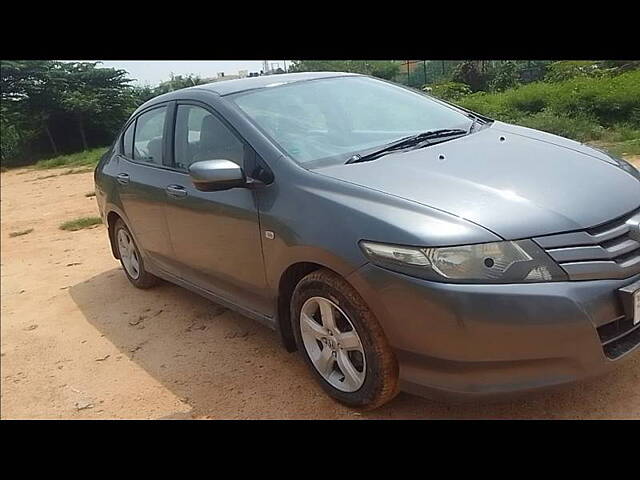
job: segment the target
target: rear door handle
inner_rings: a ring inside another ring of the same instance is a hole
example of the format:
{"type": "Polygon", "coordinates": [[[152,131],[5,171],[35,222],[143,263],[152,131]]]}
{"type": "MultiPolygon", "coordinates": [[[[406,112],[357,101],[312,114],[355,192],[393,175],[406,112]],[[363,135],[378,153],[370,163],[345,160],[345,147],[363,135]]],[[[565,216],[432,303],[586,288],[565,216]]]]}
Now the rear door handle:
{"type": "Polygon", "coordinates": [[[124,185],[129,183],[129,175],[125,173],[121,173],[117,175],[117,179],[118,183],[124,185]]]}
{"type": "Polygon", "coordinates": [[[182,198],[187,196],[187,192],[186,190],[183,186],[179,185],[170,185],[166,187],[166,191],[169,196],[176,198],[182,198]]]}

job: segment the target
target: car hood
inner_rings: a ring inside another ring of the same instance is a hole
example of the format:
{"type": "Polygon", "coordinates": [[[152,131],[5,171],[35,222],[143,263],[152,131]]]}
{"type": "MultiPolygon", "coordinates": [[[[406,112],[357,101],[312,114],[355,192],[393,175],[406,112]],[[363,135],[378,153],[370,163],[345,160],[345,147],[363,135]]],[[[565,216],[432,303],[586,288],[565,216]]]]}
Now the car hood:
{"type": "Polygon", "coordinates": [[[515,239],[587,228],[604,223],[640,207],[640,176],[629,167],[600,151],[561,137],[522,127],[495,122],[491,126],[470,135],[421,149],[393,153],[368,162],[317,168],[315,172],[444,211],[479,225],[506,239],[515,239]]]}

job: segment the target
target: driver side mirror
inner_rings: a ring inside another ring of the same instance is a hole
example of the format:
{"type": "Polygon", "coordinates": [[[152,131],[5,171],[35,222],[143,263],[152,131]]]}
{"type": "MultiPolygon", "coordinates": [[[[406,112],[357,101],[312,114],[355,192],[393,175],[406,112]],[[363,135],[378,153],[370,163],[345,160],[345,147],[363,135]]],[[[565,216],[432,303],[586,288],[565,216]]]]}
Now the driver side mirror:
{"type": "Polygon", "coordinates": [[[232,161],[220,159],[221,160],[209,160],[196,162],[190,165],[189,169],[189,174],[194,185],[198,190],[207,192],[225,190],[238,187],[245,187],[247,184],[247,178],[241,167],[232,161]]]}

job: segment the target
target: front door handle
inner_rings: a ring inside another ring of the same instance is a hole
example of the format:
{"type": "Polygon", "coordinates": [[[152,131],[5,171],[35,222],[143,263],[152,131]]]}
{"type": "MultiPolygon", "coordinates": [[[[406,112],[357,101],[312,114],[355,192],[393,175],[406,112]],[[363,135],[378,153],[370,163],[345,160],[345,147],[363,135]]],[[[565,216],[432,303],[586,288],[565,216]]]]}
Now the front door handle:
{"type": "Polygon", "coordinates": [[[182,198],[187,196],[187,192],[185,188],[183,186],[179,185],[170,185],[166,187],[166,191],[169,196],[177,198],[182,198]]]}
{"type": "Polygon", "coordinates": [[[117,179],[118,183],[124,185],[129,183],[129,175],[125,173],[121,173],[117,175],[117,179]]]}

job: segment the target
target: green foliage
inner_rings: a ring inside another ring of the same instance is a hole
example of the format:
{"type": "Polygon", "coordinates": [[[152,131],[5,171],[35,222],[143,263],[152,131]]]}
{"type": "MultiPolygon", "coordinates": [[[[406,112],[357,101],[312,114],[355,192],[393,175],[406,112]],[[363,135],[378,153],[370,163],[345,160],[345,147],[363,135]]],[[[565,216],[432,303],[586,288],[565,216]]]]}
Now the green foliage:
{"type": "Polygon", "coordinates": [[[562,61],[554,62],[549,66],[545,81],[554,82],[569,80],[575,78],[589,78],[612,77],[624,73],[628,71],[640,69],[640,60],[604,60],[602,61],[562,61]]]}
{"type": "Polygon", "coordinates": [[[613,77],[587,78],[575,78],[562,82],[551,83],[537,82],[504,91],[500,93],[490,93],[480,92],[462,98],[459,102],[462,106],[500,120],[517,123],[525,116],[537,114],[545,111],[549,115],[559,115],[565,117],[576,117],[580,119],[591,119],[595,124],[607,127],[622,123],[634,128],[640,127],[640,70],[635,70],[613,77]]]}
{"type": "Polygon", "coordinates": [[[472,93],[470,87],[464,83],[450,82],[443,82],[445,83],[433,84],[422,88],[427,92],[437,97],[451,101],[457,100],[472,93]]]}
{"type": "Polygon", "coordinates": [[[173,91],[198,85],[205,83],[201,78],[195,75],[191,74],[184,76],[171,74],[171,77],[168,81],[162,82],[155,88],[151,90],[154,96],[155,96],[173,91]]]}
{"type": "Polygon", "coordinates": [[[488,80],[488,87],[490,91],[502,91],[517,86],[520,82],[521,72],[519,66],[516,62],[508,61],[506,62],[500,62],[496,67],[491,70],[490,76],[490,80],[488,80]]]}
{"type": "Polygon", "coordinates": [[[602,137],[602,141],[612,143],[632,141],[636,141],[640,140],[640,129],[632,126],[628,124],[616,124],[615,128],[607,130],[602,137]]]}
{"type": "Polygon", "coordinates": [[[535,114],[522,117],[518,122],[520,125],[551,133],[583,142],[589,140],[596,140],[601,138],[606,130],[592,118],[581,116],[571,116],[564,114],[558,114],[554,112],[546,110],[535,114]]]}
{"type": "Polygon", "coordinates": [[[603,147],[613,155],[621,157],[632,155],[640,155],[640,138],[624,141],[611,144],[606,144],[600,145],[603,147]]]}
{"type": "Polygon", "coordinates": [[[464,61],[457,65],[454,70],[452,76],[452,82],[462,83],[467,84],[473,93],[485,89],[487,81],[486,77],[478,68],[477,62],[471,61],[464,61]]]}
{"type": "Polygon", "coordinates": [[[13,158],[19,154],[20,150],[21,137],[20,136],[17,128],[6,120],[3,113],[3,115],[0,121],[1,122],[0,129],[1,127],[0,144],[0,158],[4,159],[13,158]]]}
{"type": "Polygon", "coordinates": [[[35,165],[35,169],[48,169],[58,167],[92,167],[96,165],[102,156],[107,150],[106,146],[72,154],[65,155],[38,161],[35,165]]]}
{"type": "Polygon", "coordinates": [[[127,118],[134,106],[132,93],[128,85],[131,80],[126,78],[127,72],[110,68],[96,68],[97,62],[62,63],[62,68],[66,73],[67,88],[62,91],[59,99],[62,107],[68,112],[72,112],[78,128],[83,147],[86,151],[88,147],[85,130],[87,122],[99,125],[113,135],[117,132],[123,121],[127,118]]]}
{"type": "Polygon", "coordinates": [[[98,62],[16,61],[1,61],[0,85],[2,93],[2,164],[16,164],[48,155],[57,155],[61,152],[75,151],[109,143],[124,121],[135,107],[135,95],[124,70],[97,67],[98,62]]]}
{"type": "Polygon", "coordinates": [[[294,61],[288,72],[328,71],[336,71],[365,74],[374,76],[385,79],[393,79],[398,73],[401,65],[395,61],[363,60],[302,60],[300,61],[294,61]]]}
{"type": "Polygon", "coordinates": [[[366,69],[370,72],[368,74],[376,77],[389,80],[395,77],[400,69],[400,65],[394,61],[372,61],[366,63],[366,69]]]}
{"type": "Polygon", "coordinates": [[[529,61],[513,60],[509,61],[501,60],[481,60],[477,61],[425,61],[426,78],[428,86],[450,82],[467,84],[473,92],[484,91],[490,92],[501,91],[521,85],[543,80],[550,62],[545,60],[529,61]]]}
{"type": "MultiPolygon", "coordinates": [[[[29,152],[37,133],[47,129],[50,117],[59,109],[57,98],[63,85],[59,73],[56,62],[50,61],[9,61],[0,62],[0,86],[2,109],[2,163],[19,157],[22,152],[29,152]],[[5,140],[4,131],[9,132],[9,137],[5,140]]],[[[52,147],[55,152],[56,145],[52,143],[52,147]]]]}
{"type": "Polygon", "coordinates": [[[133,86],[133,91],[134,103],[138,106],[153,98],[158,95],[155,89],[148,86],[138,87],[133,86]]]}
{"type": "Polygon", "coordinates": [[[555,82],[564,81],[579,77],[600,77],[606,74],[599,62],[589,61],[558,61],[550,64],[545,80],[551,82],[555,82]]]}
{"type": "Polygon", "coordinates": [[[69,231],[75,231],[88,228],[102,223],[102,219],[99,217],[81,217],[64,223],[58,228],[69,231]]]}

